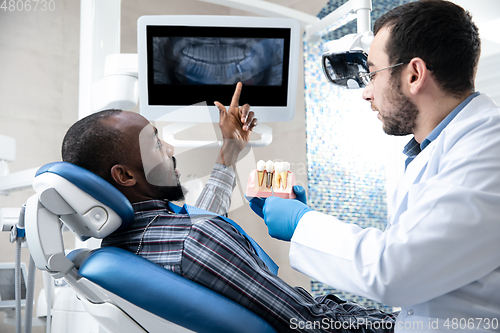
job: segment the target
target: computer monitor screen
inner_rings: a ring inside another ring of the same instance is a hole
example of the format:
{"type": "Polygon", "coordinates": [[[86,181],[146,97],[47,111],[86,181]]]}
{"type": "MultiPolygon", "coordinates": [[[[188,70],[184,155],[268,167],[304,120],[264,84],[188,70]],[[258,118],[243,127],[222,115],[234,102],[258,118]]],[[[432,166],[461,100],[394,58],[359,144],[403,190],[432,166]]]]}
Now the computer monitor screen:
{"type": "Polygon", "coordinates": [[[243,89],[239,105],[249,103],[260,121],[283,121],[293,119],[297,81],[299,25],[294,20],[244,17],[198,16],[147,16],[141,18],[138,23],[140,104],[141,114],[152,120],[162,117],[166,120],[196,122],[205,122],[208,118],[197,115],[196,108],[189,108],[185,115],[172,112],[183,107],[206,102],[211,112],[215,112],[212,121],[217,120],[217,112],[212,102],[216,100],[229,106],[236,82],[243,82],[243,89]]]}
{"type": "MultiPolygon", "coordinates": [[[[15,308],[15,263],[0,263],[0,310],[4,309],[15,308]]],[[[24,306],[26,298],[26,267],[24,263],[21,263],[21,295],[22,305],[24,306]]]]}

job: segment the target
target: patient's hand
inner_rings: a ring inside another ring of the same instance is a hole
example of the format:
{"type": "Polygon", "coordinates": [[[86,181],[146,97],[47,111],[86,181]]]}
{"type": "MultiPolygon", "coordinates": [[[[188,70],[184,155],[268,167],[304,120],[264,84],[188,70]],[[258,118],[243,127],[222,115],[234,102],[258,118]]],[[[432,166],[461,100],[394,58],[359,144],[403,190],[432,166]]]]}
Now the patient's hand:
{"type": "Polygon", "coordinates": [[[257,118],[254,118],[254,112],[250,110],[250,105],[246,104],[240,107],[239,106],[239,100],[243,83],[239,82],[237,85],[228,111],[220,102],[213,102],[219,108],[219,126],[221,130],[224,141],[222,149],[217,162],[227,166],[231,166],[235,164],[239,153],[244,149],[250,139],[253,128],[257,125],[257,118]]]}

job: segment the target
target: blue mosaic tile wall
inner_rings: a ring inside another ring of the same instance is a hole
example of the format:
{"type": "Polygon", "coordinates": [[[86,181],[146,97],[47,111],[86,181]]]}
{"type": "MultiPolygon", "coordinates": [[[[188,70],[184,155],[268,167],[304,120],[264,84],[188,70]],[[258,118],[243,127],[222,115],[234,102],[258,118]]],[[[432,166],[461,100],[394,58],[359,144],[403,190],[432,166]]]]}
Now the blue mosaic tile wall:
{"type": "MultiPolygon", "coordinates": [[[[304,43],[305,90],[307,147],[309,196],[308,201],[311,208],[334,216],[345,222],[355,223],[363,227],[375,227],[385,230],[387,213],[385,180],[384,141],[386,137],[382,130],[382,126],[369,104],[361,98],[362,90],[349,90],[329,84],[322,73],[321,64],[322,47],[325,41],[338,38],[349,33],[356,33],[356,20],[344,25],[346,18],[334,24],[338,27],[328,27],[318,42],[304,43]]],[[[333,293],[344,299],[392,312],[392,308],[368,299],[337,290],[317,281],[312,280],[312,290],[314,297],[329,293],[333,293]]],[[[397,6],[413,0],[373,0],[372,23],[382,14],[397,6]]],[[[317,16],[322,18],[348,0],[331,0],[317,16]]],[[[334,234],[331,241],[335,241],[334,234]]]]}

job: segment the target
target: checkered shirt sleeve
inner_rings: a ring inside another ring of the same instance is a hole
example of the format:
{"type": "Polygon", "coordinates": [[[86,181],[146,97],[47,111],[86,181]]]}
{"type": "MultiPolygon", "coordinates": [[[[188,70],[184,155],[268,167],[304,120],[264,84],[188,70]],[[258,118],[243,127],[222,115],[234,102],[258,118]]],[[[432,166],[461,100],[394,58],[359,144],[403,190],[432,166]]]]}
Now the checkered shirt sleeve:
{"type": "Polygon", "coordinates": [[[235,186],[235,173],[233,169],[220,164],[215,164],[210,177],[206,184],[195,205],[196,207],[213,212],[219,215],[224,215],[228,213],[231,202],[232,193],[235,186]]]}

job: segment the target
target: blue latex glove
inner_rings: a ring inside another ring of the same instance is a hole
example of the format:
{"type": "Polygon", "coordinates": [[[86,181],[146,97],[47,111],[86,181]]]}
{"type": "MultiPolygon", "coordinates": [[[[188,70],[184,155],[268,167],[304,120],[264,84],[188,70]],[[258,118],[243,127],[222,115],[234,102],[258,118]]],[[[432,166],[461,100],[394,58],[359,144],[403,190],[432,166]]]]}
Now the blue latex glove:
{"type": "Polygon", "coordinates": [[[275,197],[269,197],[265,202],[262,210],[265,222],[268,228],[268,231],[271,237],[286,241],[290,241],[297,225],[302,216],[312,210],[299,200],[292,200],[275,197]]]}
{"type": "MultiPolygon", "coordinates": [[[[248,201],[251,208],[256,214],[262,218],[264,218],[264,216],[262,210],[264,206],[266,199],[262,198],[255,197],[248,201]]],[[[298,200],[306,205],[307,205],[307,200],[305,188],[301,186],[295,185],[294,187],[293,185],[293,190],[296,196],[295,200],[298,200]]]]}
{"type": "Polygon", "coordinates": [[[293,185],[293,190],[296,196],[295,200],[298,200],[304,204],[307,205],[307,200],[305,188],[301,186],[295,185],[294,187],[293,185]]]}

